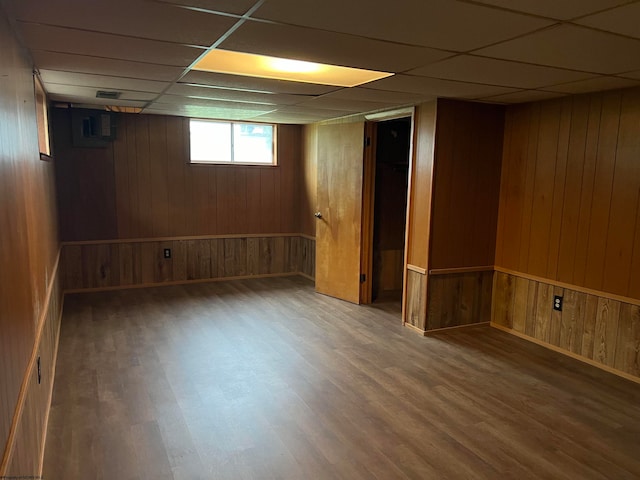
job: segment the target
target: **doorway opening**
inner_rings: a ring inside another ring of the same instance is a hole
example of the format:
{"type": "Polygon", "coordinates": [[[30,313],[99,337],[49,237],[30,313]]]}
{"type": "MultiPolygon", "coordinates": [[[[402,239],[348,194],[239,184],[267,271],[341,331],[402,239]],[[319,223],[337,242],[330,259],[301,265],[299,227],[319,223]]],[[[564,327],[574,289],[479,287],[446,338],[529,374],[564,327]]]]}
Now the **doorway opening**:
{"type": "Polygon", "coordinates": [[[398,302],[402,301],[406,218],[412,126],[412,117],[405,117],[376,122],[374,128],[375,147],[373,165],[375,179],[374,181],[372,234],[371,302],[398,302]]]}

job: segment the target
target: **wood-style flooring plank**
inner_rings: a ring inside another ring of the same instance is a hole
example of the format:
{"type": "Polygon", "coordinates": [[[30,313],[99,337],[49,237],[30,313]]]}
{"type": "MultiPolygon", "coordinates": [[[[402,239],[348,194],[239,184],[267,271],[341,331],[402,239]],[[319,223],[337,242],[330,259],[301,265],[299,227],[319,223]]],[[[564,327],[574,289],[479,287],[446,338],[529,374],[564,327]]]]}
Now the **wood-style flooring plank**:
{"type": "Polygon", "coordinates": [[[640,386],[485,325],[421,336],[401,325],[398,304],[359,306],[314,293],[311,282],[296,276],[69,295],[65,301],[55,386],[47,439],[44,479],[250,479],[520,479],[631,479],[640,477],[640,386]]]}

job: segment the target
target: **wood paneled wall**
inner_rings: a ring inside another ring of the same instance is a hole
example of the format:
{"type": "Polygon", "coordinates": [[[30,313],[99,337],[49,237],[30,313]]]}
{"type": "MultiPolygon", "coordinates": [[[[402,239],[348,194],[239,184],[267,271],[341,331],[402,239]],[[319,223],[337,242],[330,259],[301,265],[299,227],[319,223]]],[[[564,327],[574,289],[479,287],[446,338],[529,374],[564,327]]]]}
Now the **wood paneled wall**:
{"type": "Polygon", "coordinates": [[[298,212],[299,232],[309,236],[315,236],[317,219],[313,216],[317,209],[317,166],[318,144],[318,124],[303,126],[303,155],[299,170],[297,183],[298,187],[299,208],[298,212]]]}
{"type": "Polygon", "coordinates": [[[507,329],[600,365],[640,378],[640,358],[638,354],[640,343],[640,306],[614,299],[556,286],[552,284],[500,272],[496,272],[495,295],[492,318],[492,322],[500,327],[507,329]],[[552,309],[554,295],[564,296],[563,311],[556,311],[552,309]]]}
{"type": "Polygon", "coordinates": [[[48,398],[52,377],[53,358],[49,353],[55,350],[56,339],[49,334],[50,320],[57,315],[59,299],[53,288],[56,277],[55,264],[59,248],[57,236],[53,164],[39,160],[39,155],[34,88],[31,63],[13,35],[4,13],[0,7],[0,103],[2,110],[0,125],[0,395],[0,446],[2,453],[0,476],[9,474],[36,475],[43,444],[44,422],[48,409],[48,398]],[[34,363],[39,353],[41,357],[42,384],[34,384],[34,363]]]}
{"type": "Polygon", "coordinates": [[[429,292],[425,330],[430,330],[475,324],[491,321],[493,270],[485,271],[435,275],[429,275],[429,292]]]}
{"type": "Polygon", "coordinates": [[[499,197],[504,118],[504,107],[500,106],[461,101],[438,99],[437,112],[433,190],[430,258],[429,269],[489,266],[494,264],[499,197]]]}
{"type": "Polygon", "coordinates": [[[427,264],[430,234],[432,191],[434,156],[434,149],[436,130],[436,110],[437,102],[435,101],[416,106],[414,119],[414,151],[410,171],[408,202],[409,216],[407,242],[407,263],[424,269],[429,268],[427,264]]]}
{"type": "Polygon", "coordinates": [[[56,158],[56,176],[61,216],[61,237],[66,241],[129,239],[183,236],[289,233],[297,233],[299,229],[297,209],[298,196],[296,186],[302,151],[300,126],[279,125],[277,129],[277,150],[278,166],[189,165],[189,120],[185,118],[149,115],[119,114],[116,119],[117,139],[106,148],[76,148],[71,145],[70,124],[71,109],[54,109],[53,124],[56,158]]]}
{"type": "Polygon", "coordinates": [[[280,275],[302,273],[313,279],[315,271],[315,241],[292,234],[291,236],[259,236],[214,238],[162,239],[147,241],[93,242],[64,245],[62,254],[63,288],[67,291],[77,291],[89,289],[119,288],[136,286],[203,281],[225,278],[280,275]],[[164,258],[164,249],[171,249],[171,258],[164,258]]]}
{"type": "Polygon", "coordinates": [[[640,128],[640,88],[571,97],[558,100],[514,106],[507,108],[496,259],[496,264],[506,269],[595,290],[640,299],[640,128]]]}
{"type": "Polygon", "coordinates": [[[415,155],[410,182],[409,256],[408,263],[418,268],[407,273],[405,321],[423,330],[428,330],[489,321],[491,291],[490,272],[468,272],[468,268],[491,267],[494,262],[504,120],[504,108],[500,106],[439,99],[436,104],[429,103],[418,107],[416,121],[415,155]],[[435,270],[448,270],[444,276],[434,276],[435,270]],[[425,278],[417,277],[420,268],[425,271],[425,278]],[[424,308],[424,312],[415,313],[415,308],[424,308]],[[423,298],[413,298],[416,294],[423,298]]]}

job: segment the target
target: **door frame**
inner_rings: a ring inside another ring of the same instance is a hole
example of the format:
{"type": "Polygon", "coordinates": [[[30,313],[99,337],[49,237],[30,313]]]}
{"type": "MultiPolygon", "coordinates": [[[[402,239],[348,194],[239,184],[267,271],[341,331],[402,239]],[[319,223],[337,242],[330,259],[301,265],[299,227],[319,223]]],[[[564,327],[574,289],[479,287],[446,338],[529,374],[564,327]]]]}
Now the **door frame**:
{"type": "Polygon", "coordinates": [[[406,217],[405,222],[405,238],[403,259],[403,285],[402,314],[404,318],[406,287],[407,246],[409,229],[409,207],[415,137],[415,106],[414,106],[366,115],[363,161],[363,168],[361,238],[361,262],[360,304],[372,304],[372,292],[374,216],[375,182],[376,154],[377,126],[379,122],[403,118],[411,118],[411,124],[409,138],[409,162],[406,217]]]}

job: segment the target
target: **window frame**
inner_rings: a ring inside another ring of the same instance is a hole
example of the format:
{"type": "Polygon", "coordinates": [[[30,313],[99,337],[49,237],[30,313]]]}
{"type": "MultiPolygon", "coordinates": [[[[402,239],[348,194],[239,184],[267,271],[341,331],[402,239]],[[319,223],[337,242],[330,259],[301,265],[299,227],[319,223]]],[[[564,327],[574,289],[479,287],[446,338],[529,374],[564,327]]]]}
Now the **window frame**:
{"type": "Polygon", "coordinates": [[[34,93],[35,109],[38,140],[38,147],[41,160],[52,160],[52,154],[49,116],[49,108],[47,95],[41,80],[38,74],[34,73],[33,77],[34,81],[34,93]]]}
{"type": "Polygon", "coordinates": [[[277,148],[277,139],[278,125],[274,123],[227,120],[189,117],[189,133],[188,144],[189,148],[188,161],[189,165],[202,166],[236,166],[259,167],[278,167],[277,148]],[[227,124],[230,126],[231,143],[230,144],[231,161],[219,161],[193,160],[191,153],[191,121],[227,124]],[[260,126],[264,125],[272,127],[272,163],[256,162],[240,162],[234,161],[234,125],[255,125],[260,126]]]}

